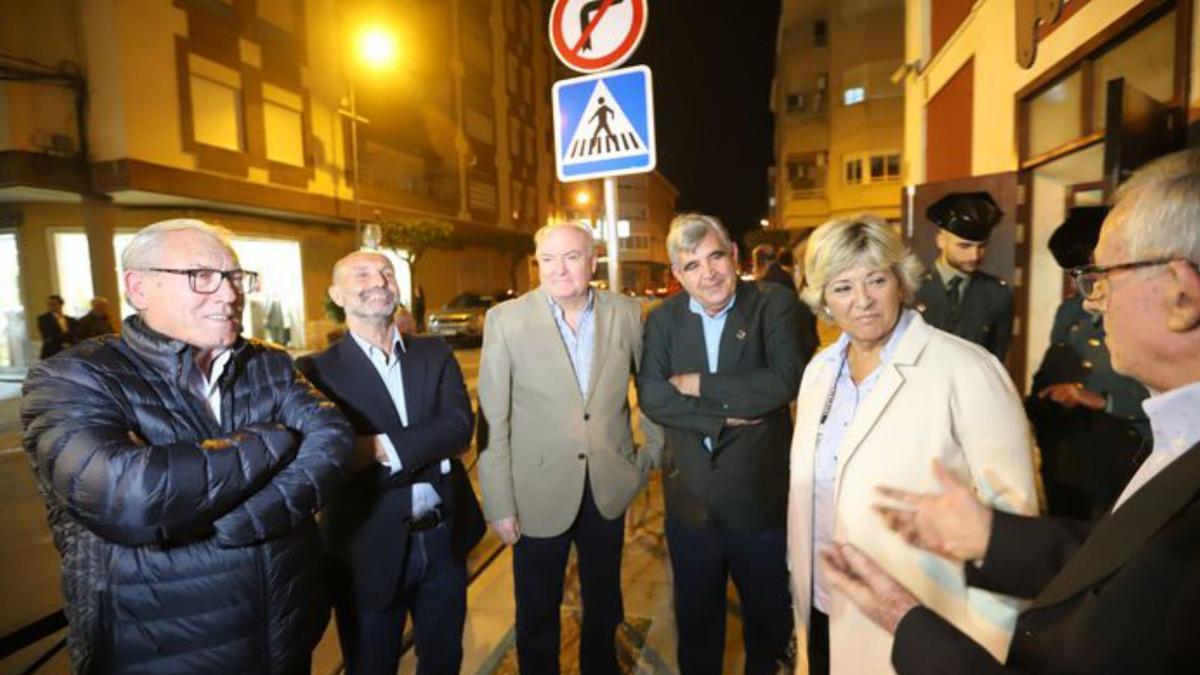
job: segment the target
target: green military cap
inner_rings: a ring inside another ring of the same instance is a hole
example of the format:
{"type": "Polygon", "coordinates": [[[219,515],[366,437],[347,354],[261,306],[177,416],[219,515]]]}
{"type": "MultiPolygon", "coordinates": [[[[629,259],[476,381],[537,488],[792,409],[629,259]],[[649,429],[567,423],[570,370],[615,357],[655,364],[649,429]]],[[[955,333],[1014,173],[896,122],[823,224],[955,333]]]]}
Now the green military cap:
{"type": "Polygon", "coordinates": [[[1001,220],[1003,213],[989,193],[982,191],[965,193],[952,193],[943,197],[926,209],[926,217],[938,226],[966,240],[980,242],[987,240],[993,227],[1001,220]]]}
{"type": "Polygon", "coordinates": [[[1089,264],[1092,252],[1098,241],[1101,225],[1108,213],[1109,208],[1104,206],[1087,206],[1071,208],[1066,219],[1054,232],[1049,239],[1048,246],[1059,266],[1067,270],[1089,264]]]}

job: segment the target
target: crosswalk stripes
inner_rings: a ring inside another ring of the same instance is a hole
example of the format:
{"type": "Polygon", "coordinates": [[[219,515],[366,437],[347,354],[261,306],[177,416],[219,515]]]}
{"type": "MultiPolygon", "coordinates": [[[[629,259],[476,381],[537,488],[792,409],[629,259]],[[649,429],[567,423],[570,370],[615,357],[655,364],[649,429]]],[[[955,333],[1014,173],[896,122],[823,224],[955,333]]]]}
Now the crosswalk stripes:
{"type": "Polygon", "coordinates": [[[580,138],[574,142],[568,155],[571,159],[599,154],[605,154],[640,149],[642,146],[634,132],[626,132],[602,137],[597,136],[590,139],[580,138]]]}

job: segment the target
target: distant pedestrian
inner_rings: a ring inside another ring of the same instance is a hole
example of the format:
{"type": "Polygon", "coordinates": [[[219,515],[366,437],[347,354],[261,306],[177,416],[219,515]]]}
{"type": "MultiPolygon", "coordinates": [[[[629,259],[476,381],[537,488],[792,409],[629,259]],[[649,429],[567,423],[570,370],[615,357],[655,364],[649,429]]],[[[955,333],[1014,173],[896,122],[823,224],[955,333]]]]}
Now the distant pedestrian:
{"type": "Polygon", "coordinates": [[[416,285],[413,289],[411,301],[412,306],[411,313],[415,323],[416,332],[425,332],[426,300],[425,293],[422,286],[416,285]]]}
{"type": "Polygon", "coordinates": [[[75,326],[75,337],[74,342],[78,343],[90,338],[116,333],[117,330],[109,313],[109,300],[102,296],[96,296],[91,302],[91,310],[85,315],[77,320],[75,326]]]}
{"type": "Polygon", "coordinates": [[[43,360],[53,356],[74,343],[72,335],[75,330],[75,324],[76,320],[64,314],[64,299],[59,295],[53,294],[47,297],[47,312],[38,316],[38,327],[42,342],[40,356],[43,360]]]}

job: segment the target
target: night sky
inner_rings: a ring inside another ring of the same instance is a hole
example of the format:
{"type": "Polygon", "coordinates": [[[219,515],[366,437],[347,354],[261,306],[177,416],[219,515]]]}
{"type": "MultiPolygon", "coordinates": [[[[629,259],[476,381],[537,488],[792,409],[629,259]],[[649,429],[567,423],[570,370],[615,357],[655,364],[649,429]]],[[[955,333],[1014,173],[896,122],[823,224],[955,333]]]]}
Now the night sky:
{"type": "Polygon", "coordinates": [[[645,63],[653,71],[659,170],[678,188],[680,211],[698,211],[718,216],[735,235],[756,226],[767,213],[767,169],[772,161],[772,119],[769,100],[779,8],[778,0],[717,1],[649,0],[649,24],[641,45],[627,64],[645,63]]]}

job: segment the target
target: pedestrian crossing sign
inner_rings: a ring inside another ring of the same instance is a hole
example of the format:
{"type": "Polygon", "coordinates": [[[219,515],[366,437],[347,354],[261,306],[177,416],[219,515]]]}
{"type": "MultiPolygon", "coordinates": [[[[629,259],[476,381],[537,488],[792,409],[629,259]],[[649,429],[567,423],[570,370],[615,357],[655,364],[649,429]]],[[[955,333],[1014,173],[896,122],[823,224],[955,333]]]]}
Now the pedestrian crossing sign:
{"type": "Polygon", "coordinates": [[[558,81],[552,88],[557,176],[560,181],[567,182],[652,171],[656,165],[651,70],[644,65],[558,81]]]}

